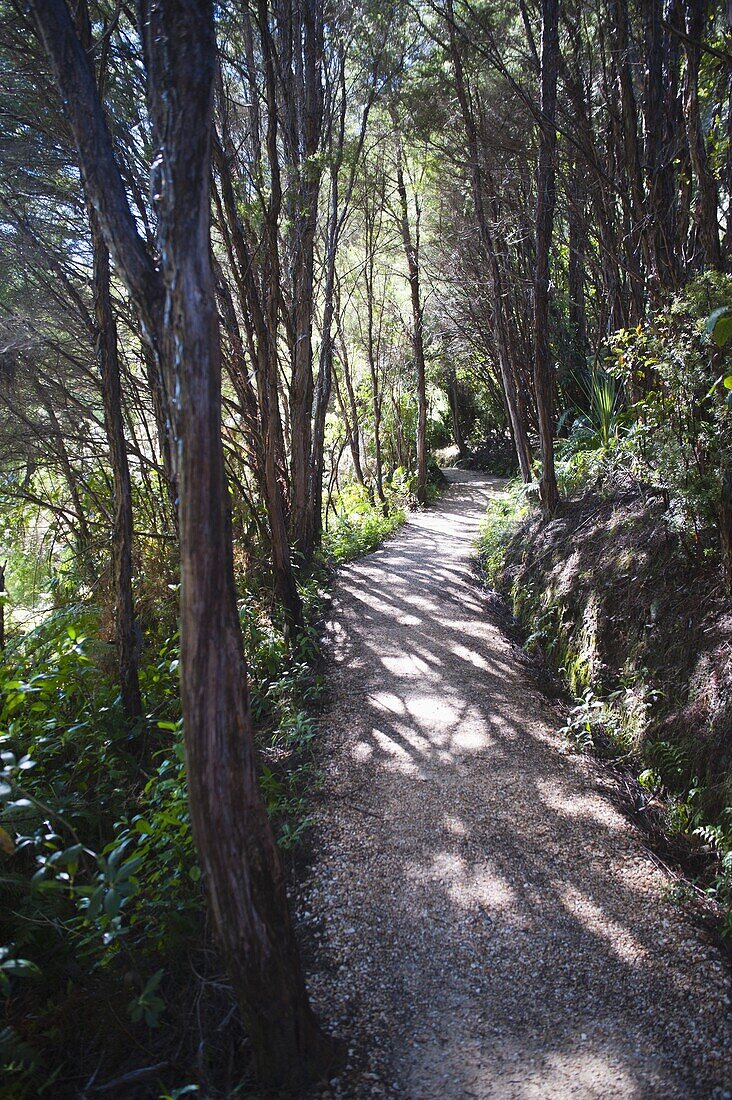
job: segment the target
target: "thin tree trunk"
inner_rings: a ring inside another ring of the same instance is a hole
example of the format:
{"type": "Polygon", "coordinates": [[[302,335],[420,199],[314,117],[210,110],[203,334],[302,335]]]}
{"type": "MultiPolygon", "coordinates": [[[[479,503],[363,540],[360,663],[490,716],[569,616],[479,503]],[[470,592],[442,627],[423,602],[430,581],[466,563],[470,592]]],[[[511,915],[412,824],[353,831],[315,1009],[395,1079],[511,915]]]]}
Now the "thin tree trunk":
{"type": "MultiPolygon", "coordinates": [[[[305,556],[308,561],[320,539],[322,528],[322,512],[325,424],[332,386],[333,370],[333,322],[339,218],[338,213],[338,179],[340,160],[338,155],[331,165],[329,211],[327,234],[325,287],[318,376],[315,390],[315,396],[309,490],[312,499],[310,519],[305,534],[305,556]]],[[[341,149],[345,120],[343,116],[340,138],[341,149]]],[[[345,115],[345,95],[343,95],[343,106],[345,115]]]]}
{"type": "Polygon", "coordinates": [[[109,255],[94,208],[90,205],[88,211],[93,250],[93,279],[95,315],[97,332],[96,349],[102,384],[104,415],[112,469],[114,506],[113,561],[118,661],[122,703],[127,716],[134,719],[142,714],[142,704],[138,674],[138,647],[132,583],[133,560],[132,555],[133,530],[132,489],[125,437],[116,325],[111,303],[109,255]]]}
{"type": "MultiPolygon", "coordinates": [[[[323,121],[322,67],[323,49],[323,16],[320,0],[300,0],[294,7],[293,29],[290,40],[294,46],[295,79],[291,83],[296,95],[285,103],[293,118],[289,129],[294,133],[287,145],[293,176],[298,180],[293,215],[293,251],[292,264],[293,298],[292,320],[293,334],[290,410],[291,431],[290,458],[291,501],[290,528],[293,543],[307,563],[311,558],[314,546],[314,502],[311,486],[312,421],[314,395],[312,331],[314,308],[314,248],[322,167],[318,154],[323,121]]],[[[283,72],[287,61],[281,56],[278,72],[283,72]]]]}
{"type": "Polygon", "coordinates": [[[383,400],[379,377],[379,364],[375,345],[374,330],[374,310],[375,306],[374,289],[374,257],[372,240],[370,251],[367,243],[368,252],[365,271],[367,298],[367,357],[371,382],[374,429],[374,472],[376,491],[384,515],[387,515],[387,504],[383,487],[383,470],[381,428],[381,419],[383,400]]]}
{"type": "Polygon", "coordinates": [[[541,118],[537,180],[536,233],[536,267],[534,283],[534,380],[542,463],[540,490],[544,514],[548,519],[555,513],[559,500],[554,464],[554,387],[549,339],[549,299],[550,253],[555,202],[556,104],[559,51],[558,18],[559,0],[542,0],[541,105],[541,118]]]}
{"type": "Polygon", "coordinates": [[[684,100],[689,150],[696,180],[695,222],[696,226],[696,261],[698,265],[717,268],[721,267],[721,255],[718,220],[718,194],[716,181],[710,167],[700,110],[698,86],[702,41],[707,10],[707,0],[686,0],[686,31],[685,46],[687,62],[684,100]]]}
{"type": "Polygon", "coordinates": [[[648,232],[653,284],[656,292],[676,288],[679,282],[678,263],[674,247],[676,182],[674,164],[676,138],[672,130],[668,113],[669,104],[664,95],[664,82],[668,80],[669,90],[675,79],[673,68],[673,52],[668,31],[662,32],[663,0],[644,0],[646,73],[644,103],[645,165],[649,228],[648,232]]]}
{"type": "Polygon", "coordinates": [[[476,123],[469,97],[462,60],[457,40],[453,0],[447,0],[447,16],[451,55],[458,97],[466,133],[470,161],[473,198],[483,249],[488,261],[491,274],[493,327],[501,382],[511,427],[511,432],[523,481],[528,484],[532,479],[531,468],[531,453],[525,416],[521,412],[507,348],[506,326],[503,302],[503,288],[499,262],[485,208],[484,197],[484,183],[476,123]]]}
{"type": "Polygon", "coordinates": [[[69,457],[63,432],[50,395],[36,381],[35,390],[49,418],[53,431],[53,437],[56,442],[59,462],[70,496],[77,528],[76,532],[77,552],[83,572],[90,581],[95,580],[95,566],[91,554],[92,535],[87,522],[77,477],[69,457]]]}
{"type": "Polygon", "coordinates": [[[350,450],[356,480],[361,485],[365,485],[360,456],[360,449],[357,423],[353,420],[343,398],[336,371],[334,369],[333,380],[336,397],[346,433],[346,440],[350,450]]]}
{"type": "Polygon", "coordinates": [[[417,498],[420,504],[427,503],[427,451],[426,434],[427,422],[426,373],[424,351],[423,314],[420,286],[420,206],[416,199],[416,218],[414,238],[411,232],[408,201],[403,166],[403,154],[401,138],[397,132],[396,174],[401,216],[400,224],[403,246],[408,270],[412,316],[412,344],[416,376],[417,400],[418,409],[416,442],[417,460],[417,498]]]}
{"type": "MultiPolygon", "coordinates": [[[[133,560],[133,525],[132,488],[126,442],[116,321],[112,305],[111,290],[110,258],[96,211],[87,194],[86,201],[93,256],[93,272],[92,276],[96,353],[101,379],[105,427],[109,449],[113,483],[114,525],[112,540],[113,551],[112,555],[115,601],[115,620],[119,675],[123,709],[128,718],[135,719],[143,713],[138,673],[138,647],[132,582],[133,560]]],[[[81,43],[90,57],[92,47],[91,24],[86,0],[80,0],[76,9],[76,22],[81,43]]]]}
{"type": "Polygon", "coordinates": [[[585,298],[586,240],[585,233],[586,220],[584,179],[580,168],[575,158],[567,187],[568,213],[568,312],[572,336],[573,358],[575,369],[582,370],[586,365],[587,343],[587,324],[585,298]]]}
{"type": "Polygon", "coordinates": [[[460,419],[460,405],[457,380],[455,370],[450,368],[448,375],[448,380],[447,389],[453,427],[453,432],[455,443],[458,449],[460,459],[465,459],[468,453],[463,434],[460,419]]]}
{"type": "MultiPolygon", "coordinates": [[[[269,524],[274,576],[277,593],[285,613],[288,633],[296,633],[302,625],[302,605],[295,581],[289,544],[285,504],[286,495],[279,470],[284,468],[284,449],[277,388],[277,284],[279,277],[277,258],[277,221],[279,205],[279,188],[275,176],[267,211],[265,231],[269,245],[266,251],[264,290],[261,295],[255,279],[252,261],[237,212],[236,200],[228,162],[222,150],[216,147],[216,158],[221,184],[223,211],[226,216],[236,284],[242,312],[251,316],[251,349],[255,358],[258,412],[261,440],[259,473],[269,524]]],[[[268,114],[268,142],[276,148],[276,115],[268,114]]],[[[242,375],[239,384],[243,387],[249,386],[242,375]]],[[[228,146],[228,135],[224,130],[224,145],[228,146]]],[[[247,393],[247,406],[252,403],[247,393]]]]}

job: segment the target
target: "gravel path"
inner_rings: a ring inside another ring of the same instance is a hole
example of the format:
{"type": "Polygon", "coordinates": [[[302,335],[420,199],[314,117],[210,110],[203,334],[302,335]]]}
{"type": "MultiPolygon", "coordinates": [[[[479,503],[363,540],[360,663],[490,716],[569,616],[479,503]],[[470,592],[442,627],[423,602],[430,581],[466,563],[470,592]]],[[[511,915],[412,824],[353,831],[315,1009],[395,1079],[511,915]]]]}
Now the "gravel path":
{"type": "Polygon", "coordinates": [[[397,1096],[426,1100],[592,1097],[725,1097],[732,1084],[729,969],[682,910],[668,902],[670,882],[651,860],[638,833],[611,801],[609,774],[593,759],[562,755],[558,713],[528,679],[518,652],[493,623],[471,569],[472,548],[487,501],[501,489],[495,478],[453,471],[450,486],[436,507],[411,516],[405,529],[383,549],[340,571],[328,632],[328,700],[323,717],[324,790],[317,817],[316,858],[299,904],[299,916],[314,951],[312,993],[317,1010],[350,1042],[351,1066],[321,1095],[346,1097],[397,1096]]]}

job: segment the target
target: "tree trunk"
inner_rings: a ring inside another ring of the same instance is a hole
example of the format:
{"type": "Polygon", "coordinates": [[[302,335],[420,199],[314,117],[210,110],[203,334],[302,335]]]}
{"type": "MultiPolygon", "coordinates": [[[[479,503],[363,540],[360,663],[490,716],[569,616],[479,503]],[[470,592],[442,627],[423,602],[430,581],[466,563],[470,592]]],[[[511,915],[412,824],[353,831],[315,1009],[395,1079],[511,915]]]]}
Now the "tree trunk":
{"type": "Polygon", "coordinates": [[[131,480],[125,437],[116,326],[111,300],[109,255],[94,207],[89,205],[88,214],[92,237],[94,302],[97,333],[96,350],[101,377],[105,425],[112,467],[114,504],[113,561],[118,662],[123,707],[127,716],[134,719],[142,714],[142,705],[138,675],[138,648],[132,584],[132,566],[133,521],[131,480]]]}
{"type": "Polygon", "coordinates": [[[410,228],[408,200],[403,169],[403,153],[400,137],[397,133],[397,159],[396,163],[397,187],[400,203],[400,224],[403,246],[408,270],[412,316],[412,344],[416,376],[417,401],[418,409],[416,442],[417,460],[417,498],[420,504],[427,504],[427,445],[426,440],[427,426],[426,375],[424,352],[423,311],[420,288],[420,206],[416,199],[416,218],[414,239],[410,228]]]}
{"type": "MultiPolygon", "coordinates": [[[[291,503],[290,528],[293,545],[308,563],[314,549],[314,502],[311,486],[312,418],[314,395],[312,328],[315,302],[314,277],[314,248],[322,167],[319,152],[323,119],[322,65],[323,55],[323,16],[320,0],[300,0],[293,8],[294,17],[281,40],[294,46],[292,62],[295,78],[286,80],[283,95],[290,125],[285,128],[285,146],[293,178],[298,181],[292,211],[292,324],[293,336],[290,396],[291,450],[290,459],[291,503]]],[[[286,49],[280,52],[278,73],[284,73],[290,64],[286,49]]]]}
{"type": "Polygon", "coordinates": [[[340,164],[338,157],[331,165],[330,176],[330,196],[327,235],[325,287],[318,376],[316,386],[313,425],[312,452],[310,458],[310,472],[309,491],[311,498],[311,513],[306,536],[305,547],[306,561],[311,557],[315,547],[319,543],[322,530],[322,516],[325,426],[332,385],[333,371],[333,321],[339,220],[338,215],[338,175],[340,164]]]}
{"type": "Polygon", "coordinates": [[[653,285],[656,292],[674,289],[679,285],[679,266],[675,248],[675,202],[677,187],[674,167],[675,149],[678,139],[674,133],[669,112],[672,103],[671,94],[678,77],[674,67],[678,51],[668,30],[663,31],[663,0],[644,0],[646,73],[644,102],[645,166],[648,199],[649,241],[653,285]],[[669,97],[664,96],[664,86],[668,89],[669,97]]]}
{"type": "Polygon", "coordinates": [[[468,453],[464,438],[460,421],[460,404],[457,380],[455,370],[451,368],[448,373],[447,389],[453,427],[453,432],[455,443],[458,449],[460,459],[465,459],[468,453]]]}
{"type": "Polygon", "coordinates": [[[580,371],[586,368],[587,340],[587,323],[585,297],[586,239],[586,211],[584,177],[575,157],[567,187],[568,215],[568,313],[571,331],[574,369],[580,371]]]}
{"type": "Polygon", "coordinates": [[[500,377],[511,427],[511,432],[523,481],[528,484],[532,479],[531,466],[531,453],[525,416],[520,407],[508,350],[501,270],[484,203],[484,183],[477,129],[465,79],[463,64],[457,40],[453,0],[447,0],[447,16],[451,55],[458,97],[466,133],[471,169],[471,179],[474,205],[483,249],[489,264],[491,276],[493,327],[500,377]]]}
{"type": "MultiPolygon", "coordinates": [[[[114,525],[112,539],[112,556],[115,602],[115,626],[122,705],[126,716],[131,719],[139,718],[143,712],[138,673],[138,645],[132,584],[133,520],[131,479],[126,445],[116,322],[111,299],[110,258],[98,217],[90,198],[85,195],[93,255],[93,272],[92,276],[96,353],[101,379],[105,427],[109,449],[113,483],[114,525]]],[[[92,42],[91,24],[86,0],[79,0],[76,10],[76,21],[81,44],[91,58],[92,42]]]]}
{"type": "Polygon", "coordinates": [[[544,514],[549,519],[556,510],[559,500],[554,464],[554,387],[549,339],[549,299],[550,255],[555,199],[556,117],[556,102],[559,53],[558,18],[559,0],[542,0],[541,109],[541,118],[537,180],[536,233],[536,267],[534,283],[534,379],[541,449],[542,471],[540,490],[544,514]]]}
{"type": "MultiPolygon", "coordinates": [[[[222,149],[216,147],[216,158],[221,184],[223,209],[227,222],[235,279],[242,312],[251,316],[251,343],[256,369],[257,401],[261,440],[260,481],[269,523],[274,577],[277,593],[284,610],[288,634],[295,634],[302,625],[302,606],[293,571],[286,520],[285,492],[280,475],[280,466],[284,467],[284,449],[277,388],[277,291],[279,276],[277,257],[277,221],[280,197],[277,176],[273,178],[265,229],[269,246],[266,250],[264,286],[261,294],[255,278],[252,261],[238,215],[229,162],[222,149]]],[[[268,114],[268,143],[276,149],[276,115],[268,114]]],[[[224,127],[224,145],[229,146],[228,135],[224,127]]],[[[246,385],[242,376],[240,385],[246,385]]]]}
{"type": "Polygon", "coordinates": [[[353,417],[345,403],[338,380],[338,375],[334,369],[333,378],[335,391],[346,434],[346,440],[350,450],[355,476],[358,483],[363,486],[365,482],[361,463],[359,433],[357,418],[353,417]]]}
{"type": "Polygon", "coordinates": [[[212,5],[207,1],[159,0],[149,6],[142,0],[140,12],[155,142],[159,252],[163,272],[159,275],[138,236],[130,211],[120,213],[117,203],[124,194],[86,54],[75,36],[64,0],[33,0],[33,10],[69,117],[89,191],[108,245],[115,243],[117,261],[134,298],[148,288],[154,299],[140,302],[144,318],[165,320],[153,337],[177,383],[180,467],[181,617],[181,684],[191,819],[214,918],[252,1046],[257,1069],[265,1085],[300,1091],[327,1071],[333,1059],[334,1042],[319,1030],[308,1001],[286,899],[282,867],[258,784],[243,646],[234,585],[233,558],[221,436],[220,343],[210,242],[210,158],[216,52],[212,5]],[[86,162],[89,155],[101,156],[104,165],[86,162]]]}
{"type": "Polygon", "coordinates": [[[696,181],[695,225],[696,231],[695,259],[697,266],[721,267],[721,255],[718,219],[718,199],[717,184],[709,164],[699,102],[698,85],[702,41],[707,11],[707,0],[686,0],[686,31],[685,46],[687,62],[684,101],[689,150],[696,181]]]}

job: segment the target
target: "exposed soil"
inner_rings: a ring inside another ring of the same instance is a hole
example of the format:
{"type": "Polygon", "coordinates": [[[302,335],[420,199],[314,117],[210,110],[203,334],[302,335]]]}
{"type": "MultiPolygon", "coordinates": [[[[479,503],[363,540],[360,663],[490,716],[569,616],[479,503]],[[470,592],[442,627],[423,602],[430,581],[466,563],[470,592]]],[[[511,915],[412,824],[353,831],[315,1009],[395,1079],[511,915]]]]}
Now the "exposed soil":
{"type": "Polygon", "coordinates": [[[487,502],[502,484],[486,475],[451,470],[451,485],[435,508],[411,516],[405,529],[383,549],[341,570],[327,632],[329,699],[323,716],[322,755],[325,783],[317,816],[316,858],[299,902],[299,918],[313,949],[311,988],[316,1008],[350,1044],[350,1066],[322,1095],[347,1097],[400,1096],[420,1100],[469,1098],[720,1097],[732,1086],[729,973],[725,961],[688,914],[668,900],[670,881],[653,861],[639,832],[616,806],[610,772],[592,758],[562,755],[559,711],[536,687],[517,649],[496,624],[471,568],[472,546],[487,502]]]}

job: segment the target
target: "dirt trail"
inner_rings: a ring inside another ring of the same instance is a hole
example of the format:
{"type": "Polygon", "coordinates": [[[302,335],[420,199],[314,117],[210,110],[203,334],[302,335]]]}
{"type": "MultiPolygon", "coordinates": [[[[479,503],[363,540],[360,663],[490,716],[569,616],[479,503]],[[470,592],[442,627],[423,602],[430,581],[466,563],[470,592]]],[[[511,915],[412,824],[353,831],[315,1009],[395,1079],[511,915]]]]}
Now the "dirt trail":
{"type": "Polygon", "coordinates": [[[324,1094],[347,1097],[400,1096],[416,1100],[456,1100],[460,1098],[723,1097],[732,1084],[729,969],[687,916],[668,901],[669,880],[652,862],[640,836],[609,799],[609,776],[592,759],[561,755],[557,712],[529,681],[516,649],[492,623],[471,568],[472,545],[488,500],[501,486],[495,479],[456,471],[438,506],[411,517],[405,529],[382,550],[342,570],[328,627],[328,701],[324,715],[322,760],[326,776],[316,835],[317,859],[298,909],[317,957],[311,985],[316,1006],[351,1043],[355,1063],[363,1049],[369,1051],[367,1069],[349,1070],[324,1094]]]}

